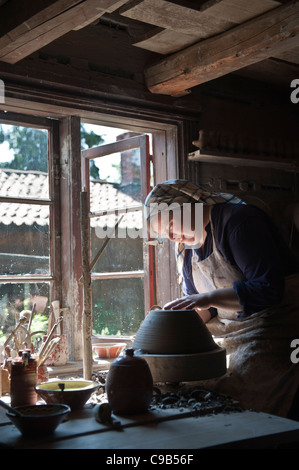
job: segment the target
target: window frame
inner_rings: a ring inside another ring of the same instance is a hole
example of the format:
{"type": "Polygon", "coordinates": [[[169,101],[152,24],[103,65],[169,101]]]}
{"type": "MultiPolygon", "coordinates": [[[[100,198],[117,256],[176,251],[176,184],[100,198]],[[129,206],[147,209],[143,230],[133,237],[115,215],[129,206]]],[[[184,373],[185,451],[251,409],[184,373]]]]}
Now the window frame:
{"type": "MultiPolygon", "coordinates": [[[[53,242],[55,261],[55,278],[50,283],[52,300],[60,300],[64,318],[65,329],[68,339],[70,354],[70,360],[79,361],[83,359],[82,342],[82,314],[83,310],[82,267],[76,253],[81,253],[81,234],[78,228],[78,219],[80,211],[80,190],[76,182],[72,185],[71,180],[81,181],[81,161],[80,122],[125,129],[135,132],[152,133],[153,147],[154,178],[155,184],[167,179],[177,178],[185,170],[179,166],[178,157],[184,154],[183,143],[185,122],[194,121],[194,115],[187,116],[171,109],[151,109],[137,103],[133,105],[115,101],[113,105],[100,97],[77,96],[70,90],[61,94],[56,91],[45,89],[41,94],[34,87],[28,91],[28,86],[23,84],[17,88],[7,78],[5,104],[0,106],[2,119],[9,122],[9,116],[15,116],[13,121],[22,125],[27,122],[31,125],[37,122],[39,127],[41,121],[49,118],[57,137],[53,141],[53,160],[55,179],[55,193],[59,195],[59,186],[62,186],[61,201],[54,215],[58,220],[55,224],[56,231],[53,242]],[[70,215],[70,220],[65,219],[70,215]]],[[[180,290],[177,284],[175,274],[175,261],[171,246],[167,247],[155,247],[155,270],[157,277],[157,301],[162,305],[171,298],[178,298],[180,290]]]]}
{"type": "Polygon", "coordinates": [[[60,244],[59,240],[60,226],[60,203],[59,164],[59,153],[58,144],[59,140],[58,123],[56,120],[42,117],[23,115],[18,113],[6,112],[0,111],[0,123],[16,126],[40,129],[46,129],[48,132],[48,167],[49,189],[49,199],[44,199],[24,198],[0,196],[0,203],[6,203],[31,204],[44,205],[49,207],[49,275],[44,275],[37,274],[31,275],[22,274],[8,275],[0,275],[0,283],[16,283],[20,284],[31,283],[49,283],[49,303],[60,295],[60,279],[61,275],[60,264],[60,244]]]}
{"type": "MultiPolygon", "coordinates": [[[[109,155],[139,148],[140,152],[141,188],[141,192],[142,204],[137,207],[127,207],[109,211],[109,213],[119,214],[123,211],[139,210],[143,211],[143,205],[150,188],[150,162],[152,158],[149,148],[149,136],[145,134],[132,137],[111,143],[104,144],[99,146],[81,151],[82,179],[82,189],[87,192],[88,228],[88,232],[90,235],[90,221],[92,217],[99,217],[108,213],[104,210],[97,212],[90,212],[89,202],[90,200],[90,160],[103,157],[109,155]]],[[[144,244],[143,248],[144,254],[143,270],[100,273],[90,273],[91,283],[93,280],[116,279],[121,279],[123,278],[130,279],[142,277],[144,284],[144,306],[146,311],[156,303],[155,298],[154,280],[153,259],[153,246],[144,244]]],[[[89,256],[91,252],[89,237],[89,256]]],[[[90,264],[94,261],[89,257],[90,264]]]]}

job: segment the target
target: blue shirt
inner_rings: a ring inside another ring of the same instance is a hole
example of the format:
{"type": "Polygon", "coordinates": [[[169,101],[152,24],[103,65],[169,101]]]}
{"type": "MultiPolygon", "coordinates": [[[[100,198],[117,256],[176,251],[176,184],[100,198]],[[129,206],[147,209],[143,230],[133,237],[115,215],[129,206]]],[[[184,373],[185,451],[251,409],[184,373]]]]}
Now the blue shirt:
{"type": "MultiPolygon", "coordinates": [[[[216,246],[226,261],[236,268],[242,273],[244,280],[234,281],[233,286],[242,307],[242,312],[239,312],[239,317],[244,317],[277,304],[281,301],[284,294],[285,277],[299,272],[299,262],[280,236],[270,217],[263,210],[251,205],[240,205],[226,203],[213,205],[211,214],[215,237],[216,246]]],[[[204,245],[198,249],[186,249],[183,271],[183,291],[185,295],[197,294],[193,280],[191,261],[194,250],[202,261],[213,252],[213,244],[210,223],[205,227],[207,233],[204,245]]],[[[213,318],[218,313],[214,307],[210,309],[213,318]]]]}

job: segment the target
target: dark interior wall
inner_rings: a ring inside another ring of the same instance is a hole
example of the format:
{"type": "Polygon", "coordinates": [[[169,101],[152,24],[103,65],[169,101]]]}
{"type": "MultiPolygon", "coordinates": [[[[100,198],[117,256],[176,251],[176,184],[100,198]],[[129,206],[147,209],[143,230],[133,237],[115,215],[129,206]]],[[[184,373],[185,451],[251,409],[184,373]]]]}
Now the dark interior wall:
{"type": "Polygon", "coordinates": [[[288,87],[277,87],[261,82],[239,76],[236,74],[231,74],[202,85],[198,89],[199,95],[198,97],[204,109],[202,120],[203,127],[218,128],[225,130],[233,130],[236,132],[252,132],[272,136],[274,135],[289,136],[289,138],[297,138],[296,133],[296,129],[298,121],[298,107],[291,102],[290,96],[292,88],[288,87]]]}
{"type": "Polygon", "coordinates": [[[299,153],[298,136],[298,108],[290,99],[291,88],[279,90],[261,83],[231,75],[199,87],[196,91],[202,111],[199,123],[186,123],[185,128],[184,154],[181,158],[180,165],[182,175],[198,183],[208,184],[214,190],[236,194],[247,202],[257,205],[270,214],[284,238],[299,258],[299,209],[298,174],[288,168],[277,169],[274,165],[238,165],[188,161],[188,154],[199,149],[191,143],[193,139],[197,140],[199,130],[212,131],[229,137],[238,148],[231,151],[232,142],[225,148],[217,148],[217,138],[214,153],[218,155],[241,155],[248,161],[253,158],[259,161],[277,159],[283,162],[293,161],[298,166],[299,153]],[[245,143],[251,143],[250,152],[240,137],[245,136],[245,143]],[[198,129],[196,134],[196,124],[198,129]]]}
{"type": "Polygon", "coordinates": [[[267,184],[282,184],[287,185],[294,182],[294,175],[283,171],[272,171],[271,166],[266,168],[257,168],[245,166],[243,169],[232,165],[206,164],[188,161],[188,153],[196,151],[198,147],[191,142],[198,141],[200,129],[214,134],[214,141],[207,144],[210,151],[214,149],[216,154],[229,154],[259,160],[275,158],[284,161],[290,161],[299,162],[298,115],[299,107],[292,103],[290,99],[290,87],[280,90],[266,84],[234,75],[231,75],[197,87],[193,92],[193,107],[197,106],[200,111],[198,120],[189,120],[184,122],[182,137],[182,146],[180,160],[180,176],[198,180],[202,175],[216,179],[222,178],[233,181],[237,180],[241,182],[247,178],[253,180],[255,176],[263,175],[267,184]]]}

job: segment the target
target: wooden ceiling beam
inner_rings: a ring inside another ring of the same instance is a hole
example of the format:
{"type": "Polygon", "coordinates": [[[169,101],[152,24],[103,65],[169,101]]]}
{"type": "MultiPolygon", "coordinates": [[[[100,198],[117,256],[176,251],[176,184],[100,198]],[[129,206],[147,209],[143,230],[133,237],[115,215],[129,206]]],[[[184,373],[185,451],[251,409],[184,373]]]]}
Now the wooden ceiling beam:
{"type": "Polygon", "coordinates": [[[145,78],[148,89],[153,93],[175,96],[182,96],[190,93],[190,88],[220,77],[271,57],[278,53],[299,46],[299,0],[295,0],[272,10],[216,36],[201,41],[181,51],[171,55],[146,69],[145,78]]]}
{"type": "MultiPolygon", "coordinates": [[[[124,4],[128,0],[57,0],[52,2],[46,1],[40,2],[40,9],[36,11],[36,3],[34,9],[25,9],[22,15],[16,13],[18,20],[18,24],[14,24],[11,28],[3,33],[3,25],[0,29],[2,32],[0,39],[0,61],[14,64],[74,29],[78,29],[88,24],[101,16],[105,13],[111,13],[124,4]]],[[[0,16],[4,22],[6,3],[0,9],[0,16]]]]}

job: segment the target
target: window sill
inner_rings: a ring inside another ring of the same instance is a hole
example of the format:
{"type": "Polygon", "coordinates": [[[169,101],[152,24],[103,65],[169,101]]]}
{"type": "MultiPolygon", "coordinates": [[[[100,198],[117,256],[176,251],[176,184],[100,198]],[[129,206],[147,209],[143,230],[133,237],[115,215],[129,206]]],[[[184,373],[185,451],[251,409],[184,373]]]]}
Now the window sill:
{"type": "MultiPolygon", "coordinates": [[[[49,378],[52,379],[58,377],[67,377],[78,376],[83,377],[83,361],[70,361],[64,365],[60,366],[48,366],[49,378]]],[[[101,371],[105,371],[109,370],[110,364],[115,359],[96,359],[93,363],[93,372],[101,371]]]]}

